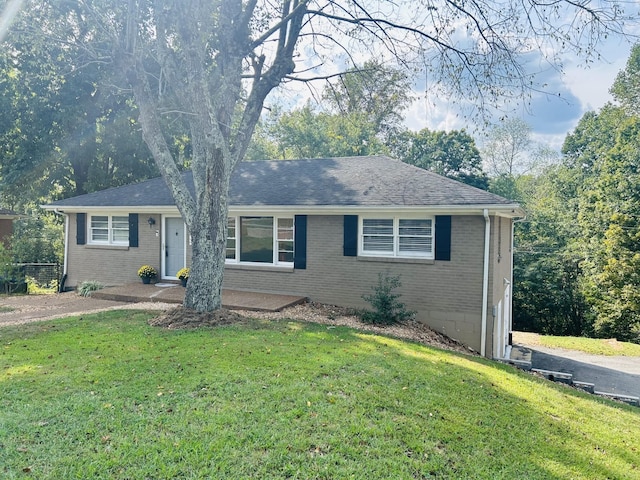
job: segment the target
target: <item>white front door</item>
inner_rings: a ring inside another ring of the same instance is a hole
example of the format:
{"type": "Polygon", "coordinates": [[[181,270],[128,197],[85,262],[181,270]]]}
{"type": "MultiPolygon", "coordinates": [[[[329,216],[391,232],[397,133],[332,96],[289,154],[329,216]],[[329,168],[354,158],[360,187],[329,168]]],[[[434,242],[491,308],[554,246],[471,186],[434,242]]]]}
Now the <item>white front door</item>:
{"type": "Polygon", "coordinates": [[[164,217],[164,224],[163,247],[164,253],[163,257],[162,278],[177,278],[177,272],[186,265],[186,242],[185,225],[181,217],[164,217]]]}

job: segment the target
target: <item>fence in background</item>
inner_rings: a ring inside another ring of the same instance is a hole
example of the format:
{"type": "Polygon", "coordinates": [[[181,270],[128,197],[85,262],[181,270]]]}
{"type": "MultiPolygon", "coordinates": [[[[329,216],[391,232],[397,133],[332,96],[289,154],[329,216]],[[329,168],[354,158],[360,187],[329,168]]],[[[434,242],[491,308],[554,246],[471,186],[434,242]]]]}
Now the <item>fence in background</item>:
{"type": "Polygon", "coordinates": [[[0,277],[0,293],[10,294],[19,293],[27,293],[27,279],[30,278],[34,280],[38,289],[57,291],[60,284],[62,273],[62,268],[60,264],[56,263],[21,263],[19,264],[12,264],[9,269],[4,275],[0,277]]]}
{"type": "Polygon", "coordinates": [[[24,278],[29,277],[33,278],[39,286],[46,287],[48,286],[59,285],[61,279],[62,271],[61,265],[57,263],[24,263],[16,265],[24,278]]]}

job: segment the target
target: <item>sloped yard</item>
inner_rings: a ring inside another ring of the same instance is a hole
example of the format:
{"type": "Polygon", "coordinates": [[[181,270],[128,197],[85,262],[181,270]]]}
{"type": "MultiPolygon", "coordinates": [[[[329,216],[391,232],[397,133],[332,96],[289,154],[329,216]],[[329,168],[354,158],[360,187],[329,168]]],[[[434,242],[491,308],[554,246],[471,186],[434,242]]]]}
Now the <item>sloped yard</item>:
{"type": "Polygon", "coordinates": [[[576,478],[636,478],[640,476],[640,417],[636,408],[599,399],[483,359],[346,328],[284,320],[249,319],[235,325],[195,330],[169,330],[147,325],[152,313],[112,311],[75,318],[0,328],[0,473],[3,478],[432,478],[576,478]]]}

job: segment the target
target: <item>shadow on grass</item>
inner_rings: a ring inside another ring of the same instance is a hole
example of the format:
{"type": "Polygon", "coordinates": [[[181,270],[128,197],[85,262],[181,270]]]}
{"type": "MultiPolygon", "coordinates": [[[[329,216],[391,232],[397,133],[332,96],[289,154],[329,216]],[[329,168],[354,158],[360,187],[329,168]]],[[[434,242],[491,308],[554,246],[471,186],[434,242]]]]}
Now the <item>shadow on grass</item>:
{"type": "Polygon", "coordinates": [[[5,431],[0,457],[6,478],[17,478],[27,464],[39,478],[73,477],[168,478],[178,477],[257,478],[623,478],[637,469],[639,415],[631,409],[541,380],[504,365],[347,328],[283,321],[184,331],[170,331],[149,327],[144,323],[151,315],[112,312],[30,326],[24,330],[0,331],[3,369],[36,364],[35,370],[7,376],[1,381],[0,422],[5,431]]]}

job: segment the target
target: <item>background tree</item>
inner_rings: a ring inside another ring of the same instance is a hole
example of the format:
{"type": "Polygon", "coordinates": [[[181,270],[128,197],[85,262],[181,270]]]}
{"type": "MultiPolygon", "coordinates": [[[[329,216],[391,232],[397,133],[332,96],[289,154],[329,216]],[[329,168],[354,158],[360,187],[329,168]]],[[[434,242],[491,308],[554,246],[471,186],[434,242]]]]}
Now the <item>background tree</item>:
{"type": "Polygon", "coordinates": [[[578,234],[579,228],[575,221],[577,214],[576,189],[578,185],[575,170],[563,165],[552,165],[537,175],[522,175],[515,177],[514,182],[518,198],[527,213],[526,219],[516,225],[515,232],[513,307],[514,315],[514,329],[556,335],[585,335],[592,332],[591,324],[586,316],[587,306],[580,287],[581,277],[580,257],[571,244],[578,234]]]}
{"type": "Polygon", "coordinates": [[[516,183],[516,177],[532,173],[539,173],[542,169],[558,160],[558,155],[553,150],[531,138],[531,127],[524,120],[517,118],[508,118],[501,123],[493,125],[489,130],[484,140],[481,150],[482,157],[490,177],[489,190],[495,193],[514,200],[518,200],[518,189],[516,183]]]}
{"type": "MultiPolygon", "coordinates": [[[[39,203],[45,198],[70,196],[126,183],[158,175],[155,164],[142,138],[140,128],[136,121],[137,111],[129,96],[117,94],[108,85],[113,83],[113,72],[101,62],[88,61],[81,47],[71,42],[61,44],[47,37],[32,35],[29,30],[33,19],[27,16],[18,19],[0,54],[0,96],[3,100],[3,119],[0,125],[0,188],[6,204],[26,210],[29,203],[39,203]]],[[[64,17],[66,10],[54,8],[44,2],[33,9],[48,34],[56,35],[49,27],[64,17]]]]}
{"type": "Polygon", "coordinates": [[[51,38],[70,45],[81,45],[96,61],[113,67],[113,72],[124,72],[134,95],[145,140],[173,196],[192,237],[193,261],[184,305],[203,312],[219,308],[225,254],[229,180],[234,167],[244,158],[267,95],[285,80],[310,80],[307,66],[297,65],[299,49],[305,53],[305,64],[314,66],[338,47],[351,56],[361,53],[371,56],[390,55],[406,65],[426,65],[432,78],[453,94],[472,100],[495,99],[510,91],[530,89],[529,79],[523,78],[520,61],[529,48],[555,50],[573,47],[580,53],[590,55],[601,34],[618,33],[625,18],[616,3],[605,3],[600,9],[570,1],[548,6],[535,2],[510,1],[500,9],[484,0],[461,6],[450,1],[417,9],[415,2],[388,2],[370,7],[362,2],[297,0],[269,1],[130,0],[126,2],[101,1],[72,4],[63,0],[50,0],[27,5],[27,13],[37,12],[31,28],[39,35],[43,27],[56,28],[51,38]],[[164,120],[170,116],[180,120],[191,147],[190,164],[195,182],[195,196],[188,193],[164,120]],[[60,10],[59,22],[50,26],[39,23],[37,15],[46,3],[60,10]],[[466,41],[460,42],[458,31],[467,31],[466,41]]]}
{"type": "Polygon", "coordinates": [[[63,263],[63,223],[54,216],[50,215],[39,216],[33,215],[14,220],[14,229],[10,244],[10,250],[13,257],[12,261],[18,263],[63,263]]]}
{"type": "MultiPolygon", "coordinates": [[[[282,158],[286,159],[372,155],[388,152],[387,144],[404,129],[402,125],[403,113],[409,103],[411,87],[406,75],[397,69],[386,67],[374,61],[370,61],[359,67],[355,66],[332,79],[323,90],[321,103],[316,105],[309,100],[304,107],[283,113],[277,111],[268,117],[266,129],[259,127],[252,144],[276,146],[267,150],[266,154],[277,152],[275,156],[261,158],[282,158]]],[[[249,147],[251,158],[255,158],[252,152],[257,148],[249,147]]]]}
{"type": "Polygon", "coordinates": [[[476,187],[487,190],[488,184],[488,177],[482,169],[482,160],[473,138],[463,130],[446,132],[424,129],[416,133],[408,131],[398,135],[393,145],[392,150],[396,156],[405,162],[476,187]]]}
{"type": "MultiPolygon", "coordinates": [[[[376,59],[365,62],[361,67],[355,67],[348,70],[326,86],[322,97],[328,104],[328,110],[335,115],[346,117],[354,117],[360,120],[361,125],[369,125],[368,129],[375,133],[375,137],[383,144],[389,144],[392,136],[403,130],[403,113],[409,105],[412,99],[411,93],[411,84],[406,73],[394,68],[386,66],[376,59]]],[[[369,142],[375,140],[370,137],[369,142]]]]}
{"type": "Polygon", "coordinates": [[[575,245],[582,257],[582,290],[591,310],[594,331],[596,335],[640,342],[640,223],[640,175],[638,171],[640,156],[640,118],[626,115],[622,108],[607,105],[599,114],[587,116],[578,128],[575,136],[571,136],[565,144],[566,152],[574,162],[575,168],[581,170],[582,183],[578,193],[579,197],[577,221],[580,228],[580,235],[576,237],[575,245]],[[586,140],[587,144],[581,144],[578,139],[586,140]],[[585,130],[591,133],[585,136],[585,130]]]}
{"type": "Polygon", "coordinates": [[[493,125],[488,132],[482,148],[482,154],[490,174],[495,177],[507,177],[512,178],[517,174],[523,174],[529,172],[532,167],[529,160],[528,155],[531,144],[531,127],[524,120],[517,118],[508,118],[504,122],[493,125]]]}
{"type": "Polygon", "coordinates": [[[640,44],[636,44],[631,51],[630,57],[627,62],[625,69],[618,74],[610,91],[616,100],[626,109],[629,114],[640,115],[640,44]]]}
{"type": "Polygon", "coordinates": [[[273,130],[278,150],[283,158],[308,158],[358,156],[382,153],[387,150],[378,137],[375,126],[368,121],[366,112],[352,112],[348,114],[334,114],[315,111],[309,102],[301,109],[282,114],[273,130]]]}

